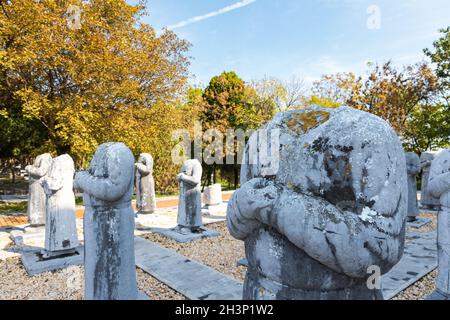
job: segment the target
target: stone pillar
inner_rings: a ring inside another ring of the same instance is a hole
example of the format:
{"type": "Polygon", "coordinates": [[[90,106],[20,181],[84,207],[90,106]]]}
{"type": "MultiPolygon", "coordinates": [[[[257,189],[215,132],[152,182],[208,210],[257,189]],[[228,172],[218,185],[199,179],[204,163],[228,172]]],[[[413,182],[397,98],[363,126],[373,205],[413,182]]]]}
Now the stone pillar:
{"type": "Polygon", "coordinates": [[[28,165],[25,169],[28,174],[29,178],[29,187],[28,202],[27,211],[28,221],[31,226],[40,226],[45,224],[46,206],[46,196],[43,188],[39,182],[39,180],[46,175],[50,167],[52,162],[52,158],[49,153],[45,153],[36,157],[33,165],[28,165]]]}
{"type": "Polygon", "coordinates": [[[64,154],[53,159],[47,175],[39,180],[47,196],[46,205],[45,249],[43,257],[52,257],[71,253],[75,253],[75,249],[79,246],[79,242],[77,234],[75,210],[75,196],[73,190],[74,162],[69,155],[64,154]]]}
{"type": "Polygon", "coordinates": [[[404,152],[401,143],[394,130],[379,117],[347,107],[332,109],[311,106],[303,109],[279,113],[259,132],[252,135],[246,147],[241,173],[241,188],[234,193],[227,207],[227,225],[232,236],[245,242],[245,249],[248,267],[244,284],[243,299],[349,299],[382,299],[381,288],[369,281],[375,267],[382,274],[388,272],[402,257],[404,245],[407,202],[407,182],[404,152]],[[267,150],[273,150],[271,156],[266,155],[267,150]],[[261,139],[266,134],[271,138],[261,139]]]}
{"type": "Polygon", "coordinates": [[[83,192],[83,198],[85,206],[84,223],[85,255],[85,298],[89,300],[129,300],[138,298],[134,246],[134,212],[131,205],[134,183],[134,156],[128,147],[122,143],[111,142],[100,145],[97,149],[90,164],[89,171],[77,172],[75,179],[75,187],[83,192]]]}
{"type": "Polygon", "coordinates": [[[220,205],[222,202],[222,189],[220,184],[214,184],[205,188],[203,194],[203,201],[204,203],[207,207],[212,206],[220,205]]]}
{"type": "Polygon", "coordinates": [[[177,221],[179,229],[193,232],[198,230],[202,225],[201,200],[201,188],[200,188],[202,172],[202,167],[200,163],[197,159],[185,160],[182,168],[181,173],[176,176],[180,186],[180,190],[178,210],[178,217],[177,221]]]}
{"type": "Polygon", "coordinates": [[[141,153],[139,157],[138,162],[135,164],[136,168],[136,203],[139,214],[147,214],[154,213],[156,208],[156,204],[155,185],[153,175],[153,159],[151,155],[147,153],[141,153]]]}
{"type": "Polygon", "coordinates": [[[421,184],[421,198],[420,202],[421,206],[426,209],[439,210],[440,202],[438,198],[432,196],[428,188],[428,183],[431,164],[434,158],[434,154],[430,152],[423,152],[420,157],[422,173],[421,184]]]}
{"type": "Polygon", "coordinates": [[[420,172],[420,160],[416,153],[410,152],[404,154],[405,155],[408,180],[408,222],[412,222],[416,220],[419,213],[417,198],[417,186],[416,177],[420,172]]]}
{"type": "Polygon", "coordinates": [[[450,300],[450,149],[446,149],[439,153],[433,161],[431,166],[428,187],[431,195],[440,199],[441,208],[438,214],[438,237],[437,241],[438,253],[438,274],[436,284],[436,291],[428,299],[450,300]]]}

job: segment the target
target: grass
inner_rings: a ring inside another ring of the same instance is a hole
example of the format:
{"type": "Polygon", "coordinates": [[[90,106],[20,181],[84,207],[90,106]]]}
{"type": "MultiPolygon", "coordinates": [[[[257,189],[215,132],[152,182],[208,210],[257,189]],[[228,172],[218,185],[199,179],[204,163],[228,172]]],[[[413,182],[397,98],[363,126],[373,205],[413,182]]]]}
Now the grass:
{"type": "Polygon", "coordinates": [[[27,201],[15,202],[8,202],[0,201],[0,213],[12,213],[21,212],[25,213],[27,210],[27,201]]]}

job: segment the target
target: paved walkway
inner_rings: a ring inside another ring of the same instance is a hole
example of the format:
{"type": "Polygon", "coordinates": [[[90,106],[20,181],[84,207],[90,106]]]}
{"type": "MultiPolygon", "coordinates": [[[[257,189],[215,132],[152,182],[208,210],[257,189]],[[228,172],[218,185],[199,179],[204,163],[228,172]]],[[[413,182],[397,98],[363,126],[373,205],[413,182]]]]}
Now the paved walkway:
{"type": "Polygon", "coordinates": [[[233,278],[192,260],[171,250],[139,237],[135,237],[135,249],[136,265],[157,279],[191,300],[240,300],[242,297],[242,283],[233,278]]]}
{"type": "MultiPolygon", "coordinates": [[[[0,228],[9,227],[13,227],[15,226],[27,224],[27,218],[26,214],[11,215],[9,214],[0,214],[0,228]]],[[[168,197],[166,198],[161,198],[157,199],[157,208],[169,208],[178,206],[178,197],[168,197]]],[[[76,218],[83,218],[84,212],[84,207],[79,205],[76,209],[76,218]]],[[[222,197],[224,201],[228,201],[233,193],[232,191],[227,191],[222,193],[222,197]]],[[[134,202],[133,203],[133,206],[136,210],[134,202]]]]}

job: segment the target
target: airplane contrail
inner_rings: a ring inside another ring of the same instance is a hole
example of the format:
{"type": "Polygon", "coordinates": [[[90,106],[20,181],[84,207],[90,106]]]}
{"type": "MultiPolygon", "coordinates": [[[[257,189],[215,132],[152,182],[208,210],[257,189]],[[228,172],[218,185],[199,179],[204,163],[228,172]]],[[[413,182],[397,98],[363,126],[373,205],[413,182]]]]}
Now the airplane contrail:
{"type": "Polygon", "coordinates": [[[185,26],[191,24],[220,15],[249,5],[257,1],[258,0],[245,0],[238,2],[215,11],[202,15],[193,17],[186,20],[181,21],[175,24],[168,26],[167,25],[167,29],[171,30],[185,26]]]}

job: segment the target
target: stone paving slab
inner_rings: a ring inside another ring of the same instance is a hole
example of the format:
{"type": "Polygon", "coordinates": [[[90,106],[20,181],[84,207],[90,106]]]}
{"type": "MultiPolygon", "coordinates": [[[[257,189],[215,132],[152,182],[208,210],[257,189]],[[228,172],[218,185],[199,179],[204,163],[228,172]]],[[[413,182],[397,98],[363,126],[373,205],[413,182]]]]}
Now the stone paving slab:
{"type": "Polygon", "coordinates": [[[431,223],[431,219],[427,218],[419,217],[417,217],[415,221],[411,222],[407,222],[407,227],[413,227],[411,228],[419,229],[424,226],[430,223],[431,223]]]}
{"type": "Polygon", "coordinates": [[[432,271],[437,267],[437,235],[436,230],[432,232],[424,233],[411,233],[407,234],[404,255],[398,264],[386,274],[382,276],[382,287],[383,295],[386,300],[390,299],[432,271]]]}
{"type": "Polygon", "coordinates": [[[242,297],[242,284],[236,280],[209,267],[194,261],[171,250],[139,237],[135,237],[136,265],[140,268],[168,286],[192,300],[240,300],[242,297]]]}
{"type": "Polygon", "coordinates": [[[23,251],[21,258],[22,262],[29,276],[37,275],[44,272],[67,268],[68,266],[82,265],[84,262],[84,250],[83,246],[77,247],[77,254],[63,257],[43,260],[41,259],[39,254],[40,250],[30,251],[23,251]]]}

